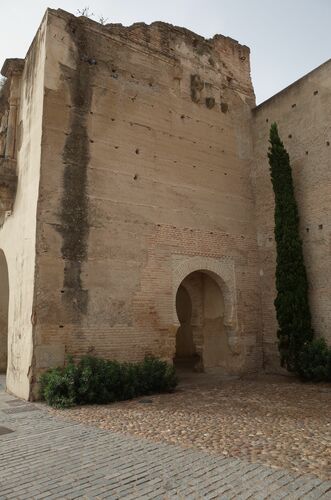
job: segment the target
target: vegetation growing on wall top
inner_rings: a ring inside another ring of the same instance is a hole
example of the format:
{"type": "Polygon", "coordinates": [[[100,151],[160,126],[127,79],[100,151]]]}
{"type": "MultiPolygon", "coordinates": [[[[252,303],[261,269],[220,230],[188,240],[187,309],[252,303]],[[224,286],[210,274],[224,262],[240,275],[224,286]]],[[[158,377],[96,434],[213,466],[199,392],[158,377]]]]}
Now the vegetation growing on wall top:
{"type": "Polygon", "coordinates": [[[97,18],[95,15],[91,10],[89,6],[87,6],[81,9],[77,9],[77,15],[89,18],[89,19],[93,19],[96,17],[97,21],[98,22],[103,25],[107,24],[108,20],[108,18],[106,18],[102,15],[97,16],[97,18]]]}

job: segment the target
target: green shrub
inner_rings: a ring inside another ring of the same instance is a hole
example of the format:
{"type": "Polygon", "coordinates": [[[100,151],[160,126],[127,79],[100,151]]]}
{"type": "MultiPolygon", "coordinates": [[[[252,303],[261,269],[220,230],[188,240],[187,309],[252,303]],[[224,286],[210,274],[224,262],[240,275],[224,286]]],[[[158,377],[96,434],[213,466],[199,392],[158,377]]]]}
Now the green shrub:
{"type": "Polygon", "coordinates": [[[70,407],[76,404],[77,371],[75,366],[70,360],[65,369],[53,369],[43,374],[40,378],[40,393],[42,398],[50,405],[54,407],[70,407]]]}
{"type": "Polygon", "coordinates": [[[177,378],[175,372],[174,367],[163,361],[161,361],[153,357],[146,357],[142,363],[136,365],[137,371],[136,377],[139,384],[138,391],[142,394],[149,394],[157,392],[167,392],[174,389],[177,384],[177,378]]]}
{"type": "Polygon", "coordinates": [[[115,361],[109,361],[89,356],[87,356],[82,358],[77,367],[78,374],[77,393],[77,404],[92,404],[97,403],[101,404],[115,401],[119,399],[122,383],[122,369],[120,364],[115,361]]]}
{"type": "Polygon", "coordinates": [[[90,356],[84,356],[76,365],[70,357],[65,367],[52,369],[43,374],[40,378],[40,397],[53,407],[64,408],[76,405],[93,404],[101,404],[130,399],[138,396],[164,392],[171,392],[178,385],[174,367],[165,362],[152,357],[146,357],[141,363],[122,363],[102,359],[90,356]]]}
{"type": "Polygon", "coordinates": [[[298,365],[298,372],[303,380],[316,382],[325,381],[331,381],[331,348],[328,347],[324,339],[320,338],[306,344],[302,349],[299,356],[298,365]]]}

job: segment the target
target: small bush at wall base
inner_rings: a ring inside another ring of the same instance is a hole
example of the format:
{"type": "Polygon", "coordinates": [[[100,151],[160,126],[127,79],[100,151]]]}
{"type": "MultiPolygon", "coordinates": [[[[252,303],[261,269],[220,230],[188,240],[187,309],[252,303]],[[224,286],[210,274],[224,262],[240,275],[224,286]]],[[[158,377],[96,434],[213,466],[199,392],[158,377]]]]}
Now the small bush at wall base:
{"type": "Polygon", "coordinates": [[[307,343],[302,349],[299,355],[298,362],[298,373],[303,380],[316,382],[327,381],[331,382],[331,348],[328,347],[324,339],[320,338],[307,343]]]}
{"type": "Polygon", "coordinates": [[[76,365],[70,356],[65,367],[52,369],[43,374],[40,378],[40,396],[51,406],[59,408],[68,408],[76,405],[93,404],[102,404],[125,400],[144,395],[155,393],[170,392],[174,390],[177,384],[177,379],[174,366],[153,357],[146,357],[141,363],[122,363],[102,359],[90,356],[84,356],[76,365]]]}

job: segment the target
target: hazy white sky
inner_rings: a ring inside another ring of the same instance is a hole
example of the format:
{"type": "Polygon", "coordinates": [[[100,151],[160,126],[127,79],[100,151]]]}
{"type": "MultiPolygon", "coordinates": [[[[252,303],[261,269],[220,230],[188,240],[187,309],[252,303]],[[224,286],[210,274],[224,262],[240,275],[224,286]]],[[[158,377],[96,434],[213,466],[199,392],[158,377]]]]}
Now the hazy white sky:
{"type": "Polygon", "coordinates": [[[206,37],[210,37],[217,33],[229,36],[250,47],[251,53],[252,76],[258,103],[263,101],[288,85],[331,57],[331,0],[139,0],[2,0],[1,12],[0,65],[5,58],[24,57],[47,7],[60,8],[76,14],[77,10],[89,6],[96,16],[103,15],[110,22],[119,22],[126,25],[139,21],[148,23],[159,20],[186,27],[206,37]]]}

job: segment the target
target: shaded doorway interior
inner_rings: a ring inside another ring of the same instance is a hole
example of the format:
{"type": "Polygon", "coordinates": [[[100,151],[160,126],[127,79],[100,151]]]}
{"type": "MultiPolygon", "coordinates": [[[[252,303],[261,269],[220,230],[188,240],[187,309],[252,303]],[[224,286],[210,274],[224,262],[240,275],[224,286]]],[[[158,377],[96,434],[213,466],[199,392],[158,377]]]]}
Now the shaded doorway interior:
{"type": "Polygon", "coordinates": [[[193,371],[208,371],[214,369],[220,369],[226,372],[230,357],[230,353],[224,326],[224,302],[221,289],[212,273],[205,271],[195,271],[187,276],[179,286],[176,296],[176,310],[180,325],[176,337],[176,353],[174,359],[175,366],[193,371]]]}
{"type": "Polygon", "coordinates": [[[0,248],[0,373],[6,373],[7,367],[8,345],[8,317],[9,295],[9,286],[8,271],[6,259],[4,253],[0,248]]]}
{"type": "Polygon", "coordinates": [[[197,360],[196,348],[193,337],[192,316],[192,301],[190,295],[187,290],[183,285],[180,285],[176,295],[176,308],[177,314],[180,324],[176,336],[176,354],[174,360],[175,365],[179,368],[186,368],[193,369],[197,360]]]}

